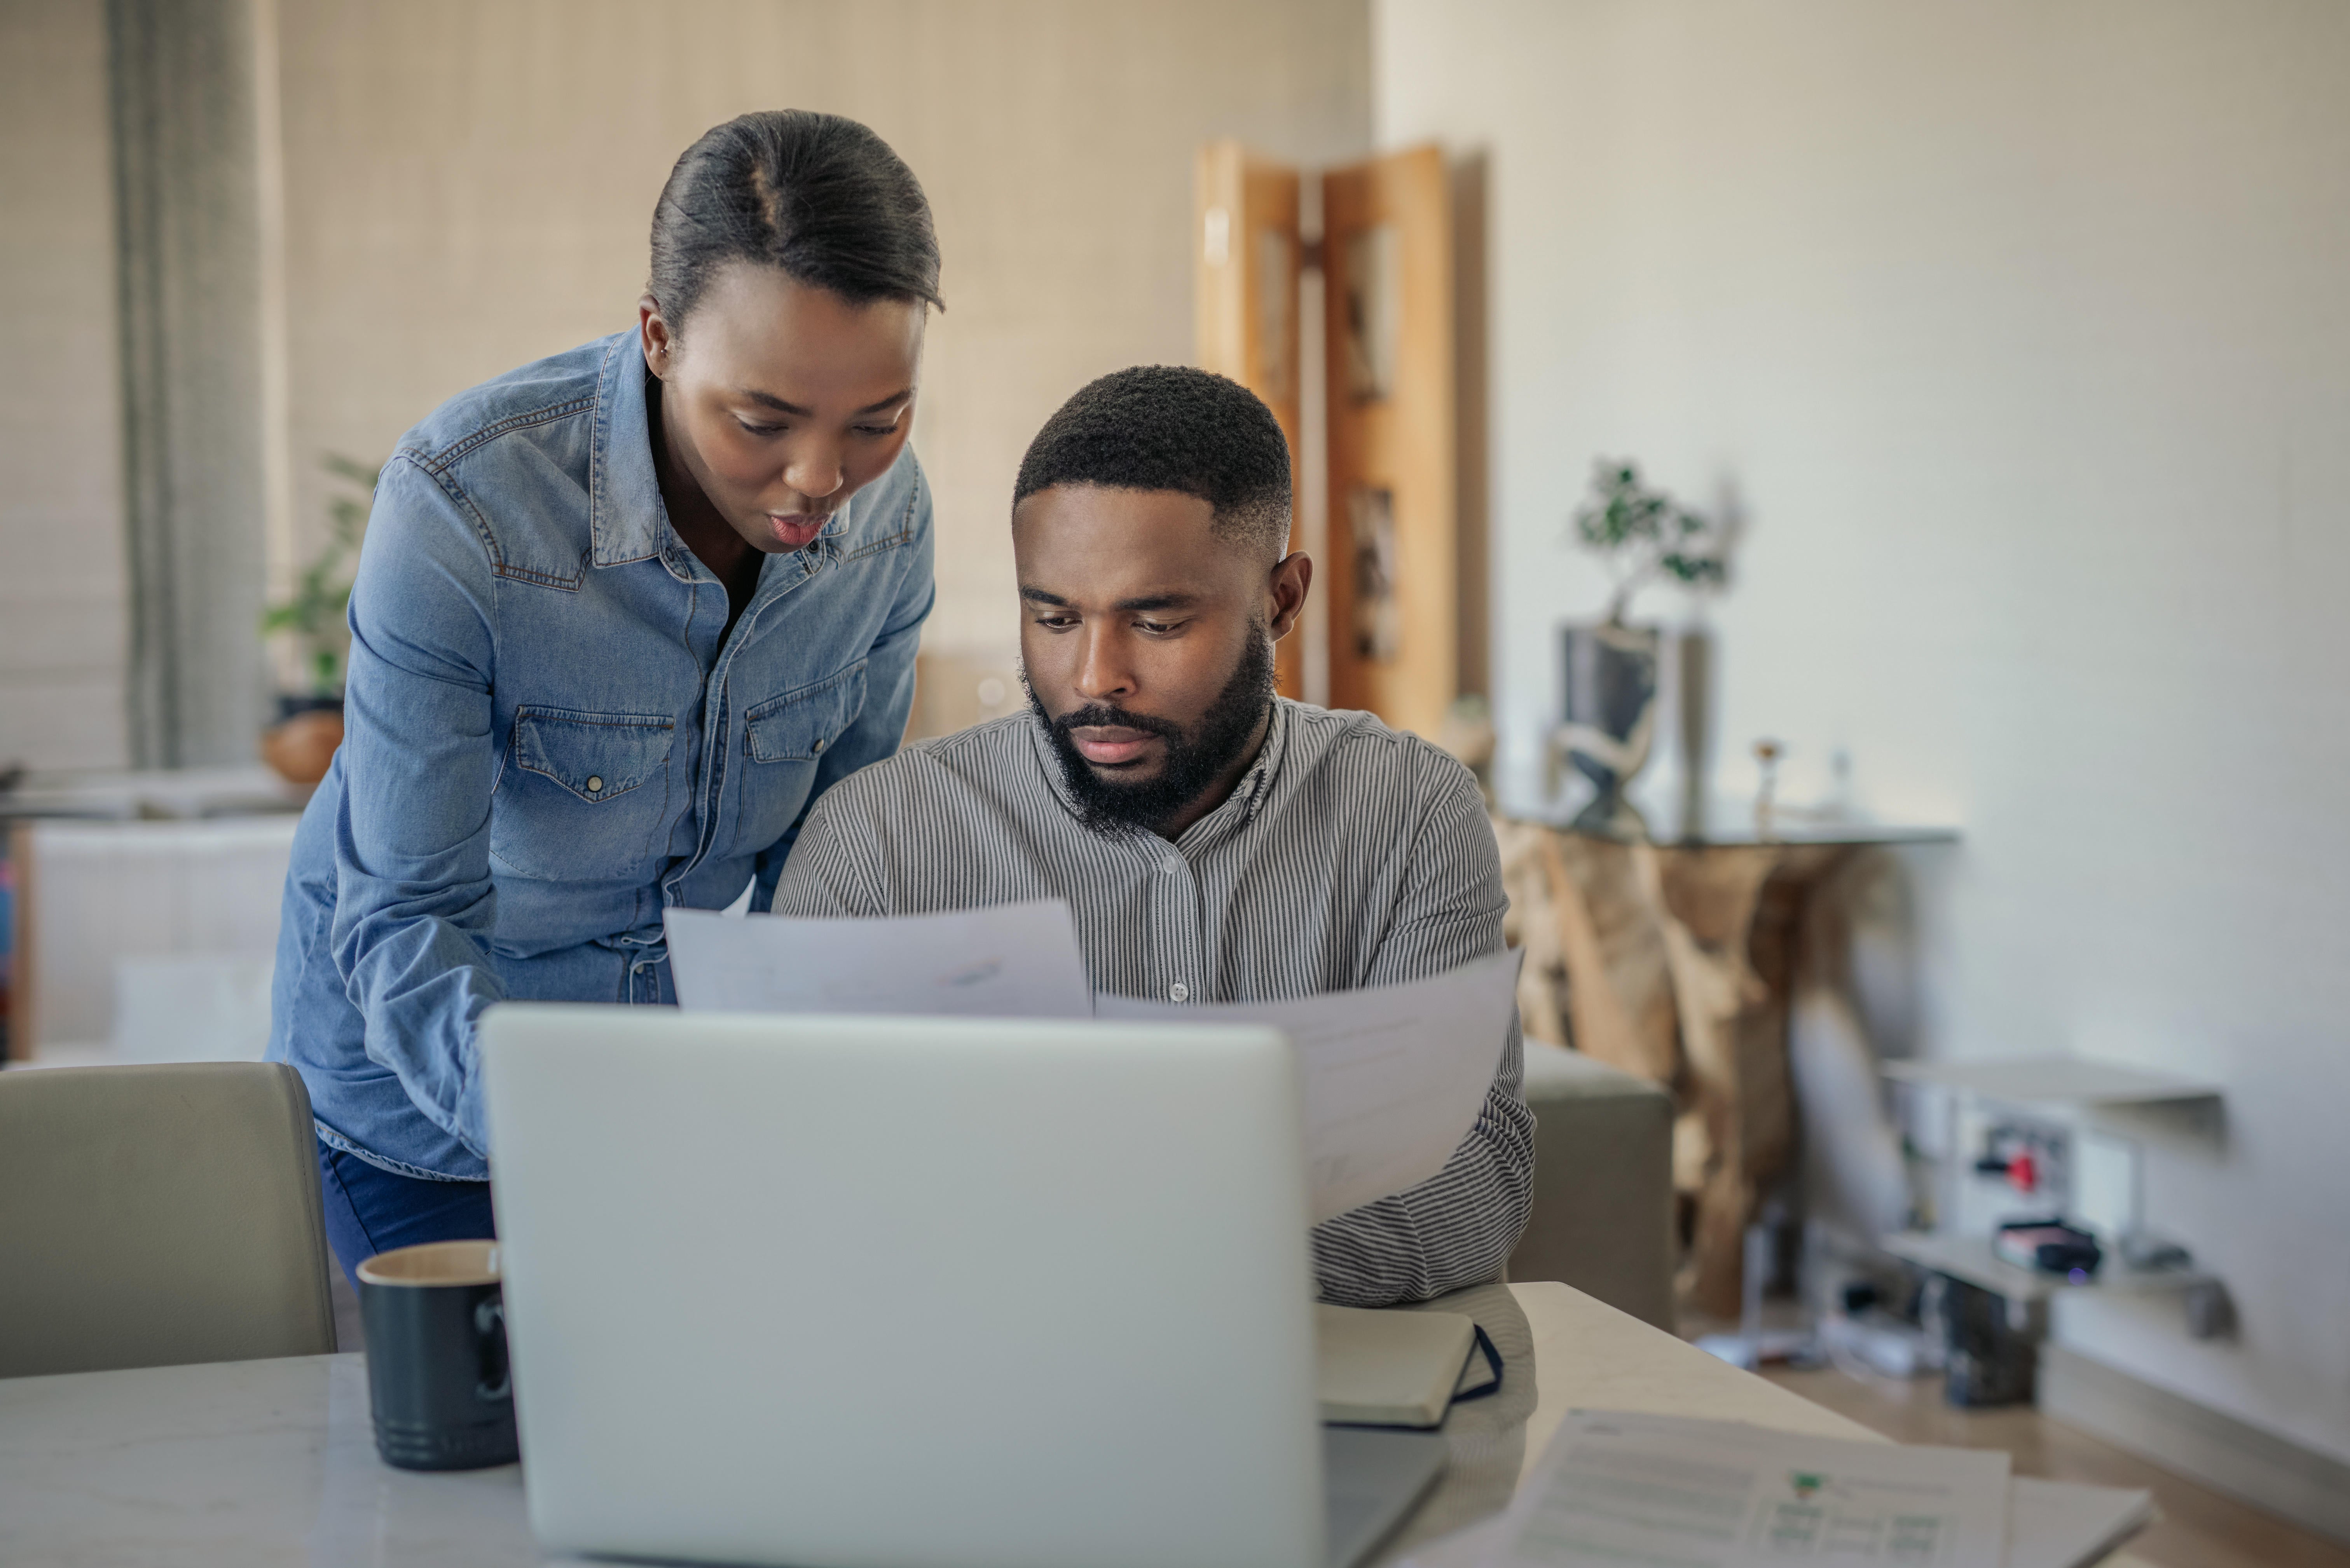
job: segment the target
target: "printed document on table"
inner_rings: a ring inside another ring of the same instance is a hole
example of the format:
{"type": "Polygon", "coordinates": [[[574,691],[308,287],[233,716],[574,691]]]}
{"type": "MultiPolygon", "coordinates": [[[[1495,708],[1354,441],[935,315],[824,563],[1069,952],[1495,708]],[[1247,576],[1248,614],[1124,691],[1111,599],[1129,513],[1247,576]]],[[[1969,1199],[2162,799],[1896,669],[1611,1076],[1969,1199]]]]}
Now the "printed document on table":
{"type": "Polygon", "coordinates": [[[1137,1022],[1265,1023],[1284,1031],[1301,1064],[1312,1219],[1315,1223],[1414,1186],[1439,1173],[1473,1125],[1499,1064],[1513,1014],[1520,953],[1514,949],[1419,981],[1274,1002],[1182,1005],[1106,995],[1094,999],[1097,1017],[1137,1022]]]}
{"type": "Polygon", "coordinates": [[[1061,900],[1041,900],[941,914],[873,919],[807,919],[671,909],[665,915],[669,953],[680,1004],[688,1011],[1076,1018],[1091,1016],[1092,1000],[1068,906],[1061,900]]]}
{"type": "Polygon", "coordinates": [[[2006,1452],[1845,1441],[1732,1423],[1601,1412],[1572,1411],[1502,1521],[1485,1562],[1493,1568],[1591,1568],[1670,1563],[1684,1568],[1781,1568],[1798,1563],[1835,1564],[1839,1568],[2002,1568],[2007,1555],[2009,1458],[2006,1452]]]}

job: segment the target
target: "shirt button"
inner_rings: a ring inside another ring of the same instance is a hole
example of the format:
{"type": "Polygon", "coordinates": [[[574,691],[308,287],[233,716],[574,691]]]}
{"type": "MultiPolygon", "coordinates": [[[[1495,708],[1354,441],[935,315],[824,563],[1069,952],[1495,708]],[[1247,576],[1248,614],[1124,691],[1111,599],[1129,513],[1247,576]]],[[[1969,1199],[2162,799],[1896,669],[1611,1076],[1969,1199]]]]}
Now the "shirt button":
{"type": "Polygon", "coordinates": [[[1170,1001],[1179,1003],[1186,1002],[1190,994],[1190,989],[1186,983],[1178,981],[1170,985],[1168,994],[1170,1001]]]}
{"type": "Polygon", "coordinates": [[[1162,862],[1160,869],[1162,875],[1172,876],[1178,874],[1181,864],[1179,858],[1171,857],[1162,862]]]}
{"type": "Polygon", "coordinates": [[[825,741],[819,738],[814,742],[812,750],[814,753],[821,753],[825,747],[825,741]]]}
{"type": "Polygon", "coordinates": [[[604,782],[600,776],[592,776],[588,779],[586,785],[587,792],[590,794],[600,793],[604,786],[604,782]]]}

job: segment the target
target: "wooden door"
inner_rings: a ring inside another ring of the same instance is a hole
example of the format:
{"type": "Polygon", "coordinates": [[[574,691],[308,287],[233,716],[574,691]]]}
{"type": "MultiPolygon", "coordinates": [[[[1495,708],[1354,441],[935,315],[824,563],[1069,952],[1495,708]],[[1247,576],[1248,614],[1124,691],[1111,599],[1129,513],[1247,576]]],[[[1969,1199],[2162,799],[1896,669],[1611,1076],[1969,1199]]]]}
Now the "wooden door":
{"type": "MultiPolygon", "coordinates": [[[[1197,351],[1201,367],[1242,383],[1261,397],[1274,411],[1289,442],[1293,473],[1293,549],[1296,547],[1295,497],[1301,487],[1303,447],[1298,306],[1301,261],[1298,171],[1249,153],[1238,141],[1209,143],[1200,151],[1195,181],[1195,252],[1197,351]]],[[[1301,637],[1295,633],[1276,645],[1276,683],[1282,694],[1295,698],[1303,694],[1301,637]]]]}
{"type": "Polygon", "coordinates": [[[1452,255],[1447,171],[1440,152],[1432,145],[1385,156],[1323,174],[1323,262],[1327,327],[1328,540],[1319,576],[1327,586],[1331,707],[1368,709],[1395,727],[1433,737],[1458,693],[1459,666],[1452,255]]]}

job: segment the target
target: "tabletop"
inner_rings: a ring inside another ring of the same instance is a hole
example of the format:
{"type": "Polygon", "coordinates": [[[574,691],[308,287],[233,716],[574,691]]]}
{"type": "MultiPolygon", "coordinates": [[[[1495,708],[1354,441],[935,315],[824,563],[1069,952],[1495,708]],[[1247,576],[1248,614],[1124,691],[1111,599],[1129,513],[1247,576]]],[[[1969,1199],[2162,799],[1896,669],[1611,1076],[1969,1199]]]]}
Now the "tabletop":
{"type": "MultiPolygon", "coordinates": [[[[431,1475],[385,1467],[373,1451],[363,1356],[349,1354],[0,1380],[0,1562],[258,1568],[295,1564],[491,1568],[550,1562],[529,1537],[519,1466],[431,1475]]],[[[1473,1557],[1477,1525],[1506,1503],[1569,1408],[1592,1407],[1742,1420],[1792,1431],[1876,1441],[1866,1429],[1560,1283],[1479,1286],[1428,1305],[1469,1314],[1486,1328],[1505,1360],[1504,1386],[1494,1397],[1456,1407],[1444,1428],[1451,1461],[1440,1483],[1379,1556],[1383,1563],[1451,1568],[1473,1557]]]]}

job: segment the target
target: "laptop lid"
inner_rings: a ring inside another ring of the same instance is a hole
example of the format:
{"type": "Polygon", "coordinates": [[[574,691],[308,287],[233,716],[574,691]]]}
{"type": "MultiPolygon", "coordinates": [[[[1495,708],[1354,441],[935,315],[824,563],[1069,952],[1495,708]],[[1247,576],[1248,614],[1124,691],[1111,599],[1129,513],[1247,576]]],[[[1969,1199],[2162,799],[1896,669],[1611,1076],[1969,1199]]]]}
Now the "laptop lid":
{"type": "Polygon", "coordinates": [[[712,1014],[607,1006],[510,1003],[488,1011],[481,1027],[509,1329],[532,1528],[548,1549],[826,1567],[1319,1565],[1324,1532],[1305,1187],[1295,1068],[1278,1033],[1254,1027],[712,1014]]]}

